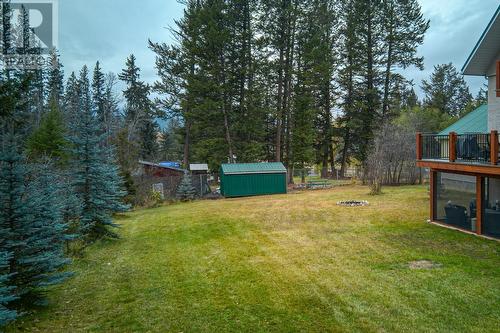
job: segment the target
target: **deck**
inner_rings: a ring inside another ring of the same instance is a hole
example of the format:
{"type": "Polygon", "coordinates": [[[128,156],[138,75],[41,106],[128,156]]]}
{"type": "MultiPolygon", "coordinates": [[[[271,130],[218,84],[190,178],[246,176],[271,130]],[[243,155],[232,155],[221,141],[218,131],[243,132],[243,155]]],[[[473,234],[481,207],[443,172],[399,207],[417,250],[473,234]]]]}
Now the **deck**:
{"type": "Polygon", "coordinates": [[[435,170],[450,171],[467,174],[480,174],[494,176],[500,176],[499,136],[497,130],[490,133],[481,133],[461,134],[451,133],[447,135],[424,134],[420,133],[417,134],[417,166],[422,167],[430,168],[435,170]]]}

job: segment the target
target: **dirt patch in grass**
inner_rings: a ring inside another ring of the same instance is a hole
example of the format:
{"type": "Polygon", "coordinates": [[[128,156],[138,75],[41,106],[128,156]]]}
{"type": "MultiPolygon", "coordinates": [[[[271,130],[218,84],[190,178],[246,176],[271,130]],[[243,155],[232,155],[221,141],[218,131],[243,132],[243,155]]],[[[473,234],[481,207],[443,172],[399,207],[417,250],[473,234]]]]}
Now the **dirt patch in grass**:
{"type": "Polygon", "coordinates": [[[437,269],[442,268],[442,264],[438,263],[428,260],[416,260],[418,261],[413,261],[408,264],[408,267],[413,270],[424,270],[437,269]]]}

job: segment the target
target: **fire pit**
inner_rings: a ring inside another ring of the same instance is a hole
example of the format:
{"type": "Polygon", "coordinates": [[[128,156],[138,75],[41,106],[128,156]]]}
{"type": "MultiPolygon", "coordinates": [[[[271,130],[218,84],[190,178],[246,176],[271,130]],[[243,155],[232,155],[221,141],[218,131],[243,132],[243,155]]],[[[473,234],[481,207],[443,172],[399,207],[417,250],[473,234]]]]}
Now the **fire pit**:
{"type": "Polygon", "coordinates": [[[369,202],[367,201],[347,200],[349,201],[341,201],[337,202],[337,205],[341,206],[350,207],[358,207],[365,206],[369,205],[369,202]]]}

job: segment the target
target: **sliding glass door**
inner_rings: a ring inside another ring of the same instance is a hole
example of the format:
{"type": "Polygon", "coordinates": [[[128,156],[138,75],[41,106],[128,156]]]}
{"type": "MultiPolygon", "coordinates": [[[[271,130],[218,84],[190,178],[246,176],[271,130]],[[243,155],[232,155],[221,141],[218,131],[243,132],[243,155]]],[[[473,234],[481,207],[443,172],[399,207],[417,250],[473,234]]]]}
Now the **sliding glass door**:
{"type": "Polygon", "coordinates": [[[437,221],[454,227],[470,231],[476,231],[477,212],[476,193],[476,177],[450,173],[436,172],[436,187],[434,193],[435,211],[435,215],[437,221]]]}
{"type": "Polygon", "coordinates": [[[485,191],[484,196],[485,200],[485,204],[483,217],[482,232],[484,235],[497,238],[500,238],[500,179],[494,178],[485,178],[485,191]]]}

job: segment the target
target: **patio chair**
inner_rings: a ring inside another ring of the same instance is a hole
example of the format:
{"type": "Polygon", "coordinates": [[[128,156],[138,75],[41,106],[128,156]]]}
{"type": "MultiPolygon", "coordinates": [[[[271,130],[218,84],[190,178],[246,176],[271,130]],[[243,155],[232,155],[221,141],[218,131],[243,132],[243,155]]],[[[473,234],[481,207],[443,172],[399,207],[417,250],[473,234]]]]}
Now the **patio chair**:
{"type": "Polygon", "coordinates": [[[452,204],[445,207],[446,219],[447,219],[446,223],[453,226],[464,229],[470,229],[470,225],[469,220],[467,213],[467,209],[462,206],[452,204]]]}

